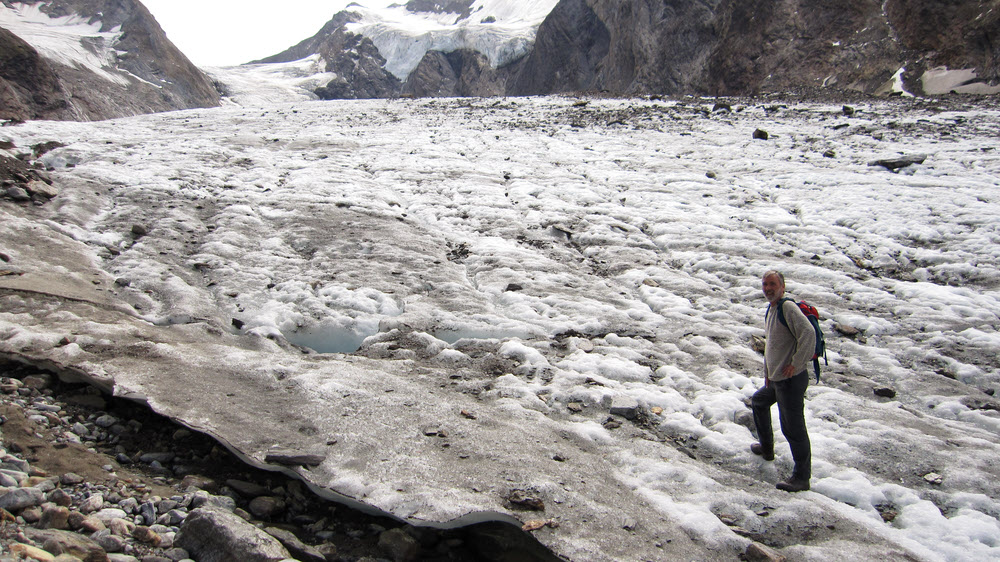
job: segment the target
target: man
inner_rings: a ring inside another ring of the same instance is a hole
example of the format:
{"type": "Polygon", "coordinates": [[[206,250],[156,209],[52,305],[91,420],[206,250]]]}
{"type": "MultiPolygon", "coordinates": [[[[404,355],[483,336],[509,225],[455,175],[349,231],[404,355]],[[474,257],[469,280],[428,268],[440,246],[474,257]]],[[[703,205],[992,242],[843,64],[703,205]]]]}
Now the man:
{"type": "Polygon", "coordinates": [[[815,332],[809,321],[793,300],[785,298],[785,282],[782,274],[772,270],[764,274],[762,281],[763,292],[769,303],[765,318],[765,386],[753,395],[751,404],[759,441],[751,446],[751,451],[769,461],[774,459],[774,439],[771,421],[771,406],[777,402],[781,431],[789,444],[794,462],[794,467],[791,479],[777,483],[777,488],[789,492],[808,491],[811,474],[811,447],[805,424],[804,399],[809,380],[807,369],[815,350],[815,332]],[[781,307],[787,327],[778,319],[777,308],[781,307]]]}

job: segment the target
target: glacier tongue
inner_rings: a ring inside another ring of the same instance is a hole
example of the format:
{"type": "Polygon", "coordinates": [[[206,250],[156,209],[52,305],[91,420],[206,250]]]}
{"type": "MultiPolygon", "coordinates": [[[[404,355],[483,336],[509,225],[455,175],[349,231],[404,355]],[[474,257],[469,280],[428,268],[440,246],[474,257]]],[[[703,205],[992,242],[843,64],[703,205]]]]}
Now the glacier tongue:
{"type": "Polygon", "coordinates": [[[489,519],[539,525],[532,534],[557,554],[571,560],[735,559],[755,540],[797,559],[874,558],[976,560],[996,558],[1000,507],[997,302],[1000,157],[994,147],[1000,121],[996,107],[907,100],[856,105],[728,100],[713,111],[714,100],[510,98],[289,103],[168,113],[94,123],[30,122],[2,129],[13,153],[54,140],[62,144],[34,161],[50,168],[60,194],[44,205],[0,204],[0,353],[92,381],[218,439],[250,463],[294,474],[320,494],[423,525],[448,526],[489,519]],[[749,346],[762,331],[761,273],[776,266],[788,275],[790,293],[820,307],[831,355],[822,383],[808,389],[807,418],[814,445],[813,491],[793,496],[774,489],[792,462],[780,437],[775,463],[751,455],[746,400],[761,383],[761,358],[749,346]],[[355,354],[318,354],[289,343],[301,334],[368,334],[355,354]],[[867,164],[876,158],[920,152],[927,159],[893,171],[867,164]],[[322,460],[301,467],[272,462],[280,455],[322,460]]]}

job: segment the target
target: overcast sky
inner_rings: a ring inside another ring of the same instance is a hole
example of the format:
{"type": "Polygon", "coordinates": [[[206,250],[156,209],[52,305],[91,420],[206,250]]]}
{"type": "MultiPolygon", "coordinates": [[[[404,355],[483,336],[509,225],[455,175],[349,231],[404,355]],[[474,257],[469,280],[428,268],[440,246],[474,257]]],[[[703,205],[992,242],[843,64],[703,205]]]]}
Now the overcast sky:
{"type": "MultiPolygon", "coordinates": [[[[169,39],[198,66],[215,66],[234,65],[276,54],[313,35],[336,13],[349,4],[352,0],[283,0],[279,2],[259,0],[141,0],[165,31],[169,39]]],[[[372,4],[387,4],[390,2],[372,2],[372,4]]]]}

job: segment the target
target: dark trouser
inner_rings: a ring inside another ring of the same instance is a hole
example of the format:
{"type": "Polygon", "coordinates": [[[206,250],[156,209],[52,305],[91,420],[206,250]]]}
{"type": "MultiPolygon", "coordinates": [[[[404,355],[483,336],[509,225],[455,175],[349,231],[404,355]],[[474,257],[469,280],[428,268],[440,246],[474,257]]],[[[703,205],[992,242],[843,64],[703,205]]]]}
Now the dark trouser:
{"type": "Polygon", "coordinates": [[[804,401],[806,389],[809,383],[808,373],[804,371],[791,378],[780,381],[769,381],[767,386],[758,390],[752,397],[751,404],[759,441],[764,450],[770,452],[774,450],[774,439],[771,420],[771,406],[777,402],[782,433],[789,443],[794,463],[792,479],[808,480],[811,476],[811,448],[804,417],[804,401]]]}

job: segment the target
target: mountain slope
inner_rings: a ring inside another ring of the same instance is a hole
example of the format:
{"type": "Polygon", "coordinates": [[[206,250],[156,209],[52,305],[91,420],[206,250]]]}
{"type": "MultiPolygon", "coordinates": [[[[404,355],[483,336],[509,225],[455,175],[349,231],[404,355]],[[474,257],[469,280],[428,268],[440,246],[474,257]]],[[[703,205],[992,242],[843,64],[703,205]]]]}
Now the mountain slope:
{"type": "MultiPolygon", "coordinates": [[[[991,4],[970,0],[954,0],[944,3],[925,0],[850,0],[846,2],[827,0],[703,0],[695,2],[676,0],[561,0],[560,7],[571,5],[575,11],[590,9],[611,35],[609,53],[597,62],[598,71],[584,82],[594,89],[625,93],[740,95],[764,92],[817,91],[827,88],[881,94],[894,88],[893,77],[900,70],[907,92],[932,94],[950,92],[997,93],[1000,89],[980,82],[1000,79],[997,66],[1000,59],[1000,11],[991,4]],[[962,70],[931,84],[928,73],[940,67],[962,70]]],[[[588,34],[594,23],[565,20],[541,26],[536,44],[549,46],[546,50],[533,52],[531,58],[546,61],[559,57],[570,61],[580,51],[579,36],[588,34]]],[[[572,77],[580,74],[572,63],[546,68],[546,72],[572,77]]],[[[579,85],[572,78],[542,93],[574,90],[579,85]]],[[[549,19],[568,12],[557,8],[549,19]]]]}
{"type": "Polygon", "coordinates": [[[508,91],[507,82],[517,69],[517,62],[530,52],[537,29],[557,0],[527,1],[521,0],[454,0],[450,2],[433,2],[426,0],[412,0],[408,3],[373,9],[356,3],[338,14],[315,35],[281,53],[255,62],[260,63],[290,62],[316,54],[321,56],[325,70],[337,76],[325,87],[315,92],[324,99],[393,97],[402,94],[447,96],[462,95],[500,95],[508,91]]]}
{"type": "Polygon", "coordinates": [[[952,92],[989,94],[1000,92],[1000,86],[991,86],[1000,76],[1000,9],[974,0],[953,0],[943,3],[926,0],[786,0],[775,2],[760,0],[563,0],[547,2],[464,0],[442,3],[415,1],[378,10],[355,4],[332,19],[316,35],[282,53],[259,62],[286,62],[320,54],[326,69],[337,77],[315,93],[324,98],[384,98],[403,94],[423,96],[526,95],[594,91],[623,95],[652,94],[742,95],[769,92],[817,92],[836,90],[877,94],[908,92],[931,95],[952,92]]]}
{"type": "Polygon", "coordinates": [[[169,40],[146,8],[137,0],[58,0],[47,2],[29,0],[0,5],[0,43],[4,47],[0,59],[0,119],[97,120],[138,114],[219,105],[219,95],[206,75],[196,68],[169,40]]]}

